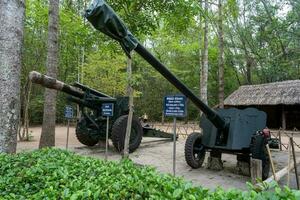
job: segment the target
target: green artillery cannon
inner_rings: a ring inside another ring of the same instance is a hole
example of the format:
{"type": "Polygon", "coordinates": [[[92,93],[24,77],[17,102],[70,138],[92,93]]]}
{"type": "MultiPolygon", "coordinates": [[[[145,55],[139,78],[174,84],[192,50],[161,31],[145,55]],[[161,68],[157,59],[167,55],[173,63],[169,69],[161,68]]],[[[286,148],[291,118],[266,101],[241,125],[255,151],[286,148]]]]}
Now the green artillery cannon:
{"type": "MultiPolygon", "coordinates": [[[[94,146],[101,140],[105,140],[106,134],[106,118],[102,114],[101,108],[103,103],[114,103],[114,114],[111,120],[111,125],[109,128],[109,137],[112,141],[115,148],[121,152],[124,148],[124,143],[126,131],[128,114],[129,113],[128,104],[129,97],[120,97],[114,98],[108,95],[95,90],[79,83],[76,83],[72,86],[50,77],[46,76],[32,70],[29,75],[29,79],[34,83],[39,84],[47,88],[61,91],[69,95],[68,100],[79,105],[79,108],[81,112],[81,117],[78,122],[76,128],[76,135],[78,140],[83,144],[89,146],[94,146]]],[[[172,138],[172,135],[152,128],[147,124],[141,123],[139,119],[134,116],[132,122],[132,127],[130,139],[129,150],[131,152],[135,151],[139,146],[143,137],[147,137],[172,138]]]]}
{"type": "Polygon", "coordinates": [[[202,166],[206,152],[210,152],[211,158],[215,158],[221,160],[222,153],[236,154],[239,161],[250,162],[250,157],[262,160],[262,178],[267,179],[270,167],[268,157],[265,146],[270,138],[268,131],[263,131],[266,125],[266,114],[254,108],[250,108],[243,110],[239,110],[234,108],[230,109],[220,109],[214,110],[210,108],[204,103],[188,88],[181,82],[154,56],[134,37],[120,18],[104,0],[94,0],[90,6],[85,12],[85,16],[92,25],[98,30],[119,42],[126,54],[130,57],[130,52],[134,50],[172,84],[183,94],[191,100],[204,114],[201,120],[202,133],[193,133],[187,138],[185,146],[185,156],[187,164],[194,168],[198,168],[202,166]]]}

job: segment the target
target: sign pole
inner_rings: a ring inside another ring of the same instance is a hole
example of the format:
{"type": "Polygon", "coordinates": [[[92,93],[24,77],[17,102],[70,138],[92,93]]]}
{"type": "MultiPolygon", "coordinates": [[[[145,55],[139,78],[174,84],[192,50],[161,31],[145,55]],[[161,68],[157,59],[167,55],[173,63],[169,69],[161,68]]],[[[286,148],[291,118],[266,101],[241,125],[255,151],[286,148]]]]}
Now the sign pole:
{"type": "Polygon", "coordinates": [[[174,131],[173,138],[173,174],[175,177],[176,173],[176,142],[177,138],[176,127],[176,121],[178,117],[184,118],[187,114],[186,97],[182,95],[171,95],[169,96],[165,96],[164,99],[164,116],[169,117],[173,117],[174,122],[173,123],[173,133],[174,131]]]}
{"type": "Polygon", "coordinates": [[[105,153],[105,159],[107,162],[108,156],[109,139],[109,117],[113,117],[114,111],[114,104],[112,103],[103,103],[102,106],[102,115],[104,118],[105,116],[107,120],[106,127],[106,136],[105,153]]]}
{"type": "Polygon", "coordinates": [[[66,149],[68,149],[69,133],[69,131],[70,119],[68,119],[67,128],[67,136],[66,145],[66,149]]]}
{"type": "Polygon", "coordinates": [[[173,174],[175,177],[176,173],[176,117],[174,117],[173,127],[174,127],[173,142],[173,174]]]}
{"type": "Polygon", "coordinates": [[[73,108],[71,106],[67,105],[65,108],[65,113],[64,111],[65,117],[67,120],[67,134],[66,145],[66,149],[68,149],[69,137],[69,133],[70,121],[73,117],[73,108]]]}
{"type": "Polygon", "coordinates": [[[108,144],[109,140],[108,142],[109,127],[109,116],[107,116],[106,132],[106,145],[105,156],[105,160],[107,160],[108,156],[108,144]]]}

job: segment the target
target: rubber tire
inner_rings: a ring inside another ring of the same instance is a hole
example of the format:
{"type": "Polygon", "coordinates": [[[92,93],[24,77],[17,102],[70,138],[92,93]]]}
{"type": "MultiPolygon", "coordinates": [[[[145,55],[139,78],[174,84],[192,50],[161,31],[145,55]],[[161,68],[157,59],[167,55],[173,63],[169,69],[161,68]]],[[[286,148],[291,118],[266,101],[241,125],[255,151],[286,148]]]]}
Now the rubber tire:
{"type": "Polygon", "coordinates": [[[251,152],[252,154],[252,158],[259,159],[262,161],[262,179],[263,181],[267,179],[269,177],[270,165],[269,157],[267,152],[267,148],[264,146],[267,144],[266,139],[262,136],[256,136],[253,140],[251,152]]]}
{"type": "Polygon", "coordinates": [[[202,136],[200,133],[194,132],[188,136],[188,137],[185,144],[185,159],[188,165],[193,168],[195,169],[200,168],[203,164],[205,157],[206,151],[203,145],[201,144],[202,140],[202,136]],[[198,161],[195,157],[194,152],[194,148],[196,143],[201,145],[202,148],[198,161]]]}
{"type": "MultiPolygon", "coordinates": [[[[117,151],[122,152],[124,148],[125,137],[126,133],[126,129],[127,125],[128,115],[123,115],[116,120],[113,125],[111,135],[111,139],[113,143],[113,144],[117,151]]],[[[141,124],[138,118],[134,117],[133,116],[132,123],[132,129],[134,129],[136,134],[136,136],[132,142],[132,138],[130,138],[129,151],[129,153],[131,153],[135,151],[140,145],[143,135],[143,129],[141,124]]]]}
{"type": "MultiPolygon", "coordinates": [[[[99,141],[94,138],[93,139],[89,133],[81,132],[83,131],[78,128],[78,125],[77,125],[75,133],[77,138],[79,142],[85,145],[90,146],[95,146],[99,141]]],[[[81,120],[82,121],[78,123],[85,123],[81,120]]]]}

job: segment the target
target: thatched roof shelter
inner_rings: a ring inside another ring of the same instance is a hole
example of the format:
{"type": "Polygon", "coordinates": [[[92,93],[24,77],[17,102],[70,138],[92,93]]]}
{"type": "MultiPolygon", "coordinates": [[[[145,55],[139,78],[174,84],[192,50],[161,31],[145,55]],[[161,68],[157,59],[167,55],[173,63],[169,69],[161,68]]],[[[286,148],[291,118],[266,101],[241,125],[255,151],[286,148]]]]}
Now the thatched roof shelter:
{"type": "Polygon", "coordinates": [[[241,105],[245,106],[252,105],[293,105],[300,104],[300,80],[292,80],[290,81],[276,82],[272,83],[257,85],[250,85],[242,86],[237,90],[227,97],[224,103],[225,105],[232,106],[241,105]]]}
{"type": "Polygon", "coordinates": [[[242,109],[248,107],[255,107],[261,110],[266,112],[268,116],[267,123],[268,127],[277,128],[281,127],[291,129],[295,127],[300,128],[300,80],[291,80],[289,81],[277,82],[265,84],[257,85],[250,85],[242,86],[237,90],[227,97],[224,102],[225,107],[236,107],[242,109]]]}

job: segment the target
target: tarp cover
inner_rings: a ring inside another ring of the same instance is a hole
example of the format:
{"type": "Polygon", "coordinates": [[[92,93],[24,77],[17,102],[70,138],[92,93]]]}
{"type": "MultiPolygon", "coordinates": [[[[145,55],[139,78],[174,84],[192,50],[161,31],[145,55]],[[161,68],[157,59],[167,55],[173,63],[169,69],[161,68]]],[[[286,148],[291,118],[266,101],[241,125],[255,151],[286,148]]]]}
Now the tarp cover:
{"type": "Polygon", "coordinates": [[[121,45],[123,49],[130,58],[130,52],[136,48],[138,44],[137,40],[131,33],[127,28],[123,22],[110,6],[103,0],[93,0],[93,1],[85,13],[85,17],[90,21],[95,28],[100,31],[114,39],[118,41],[121,45]]]}

